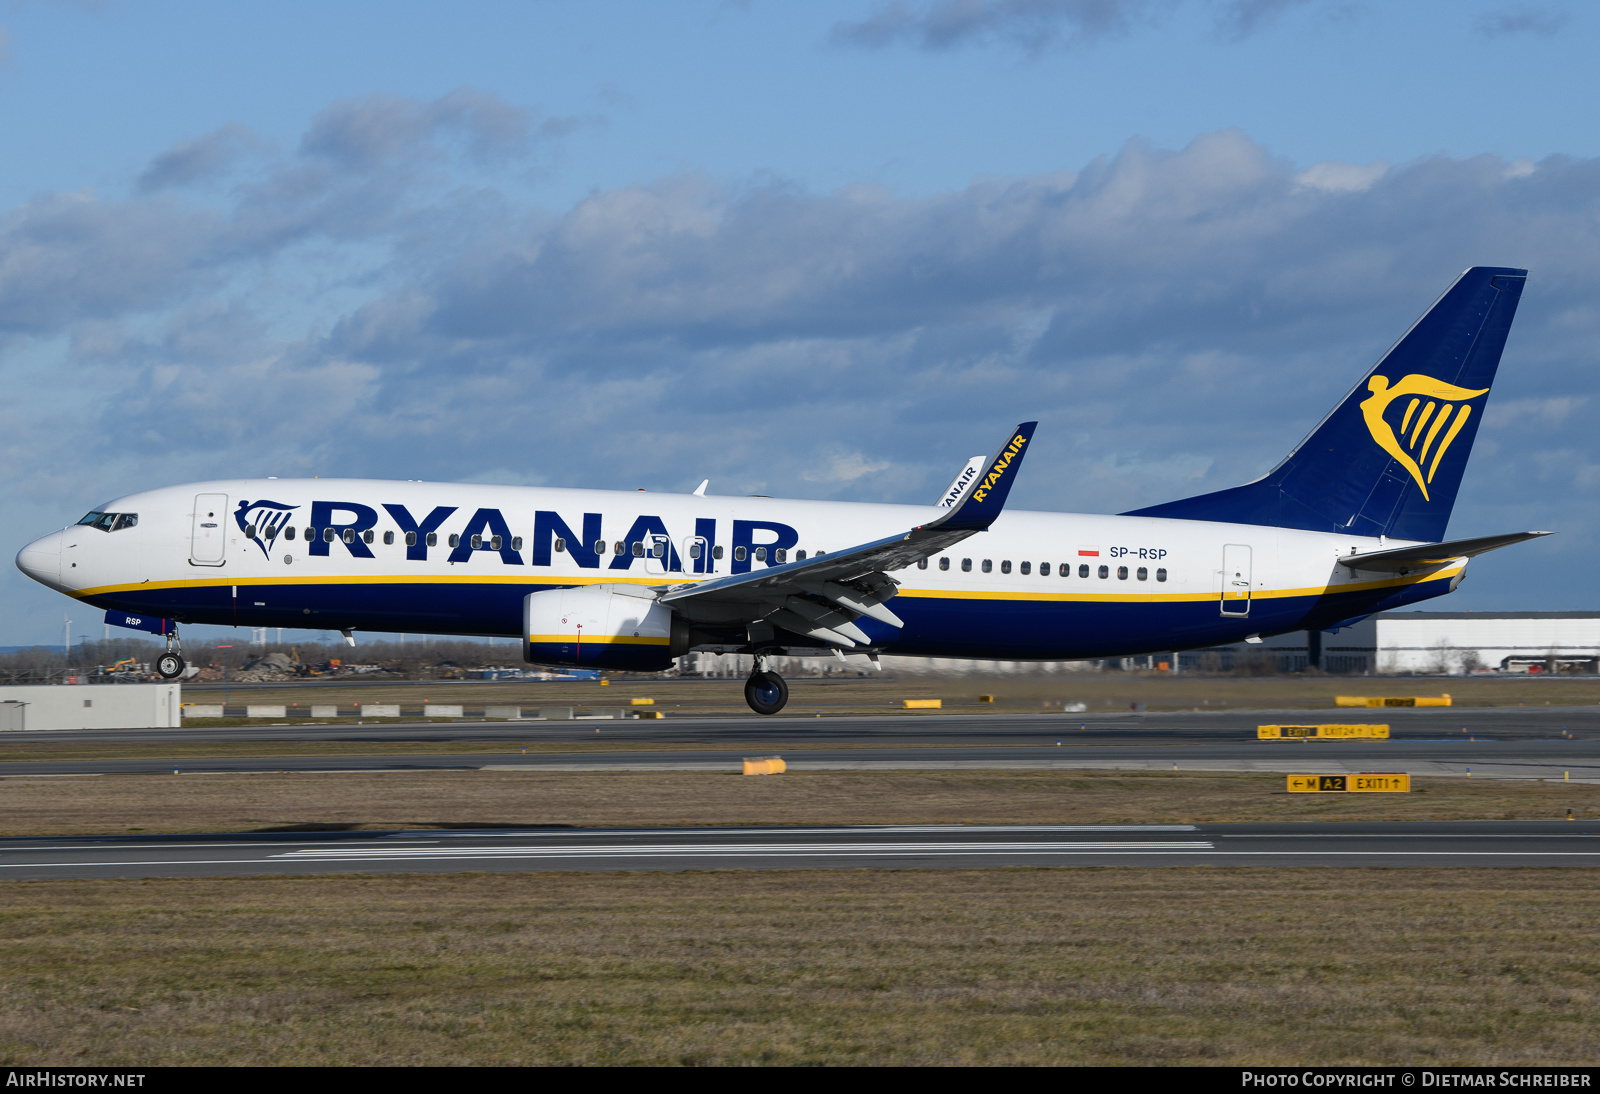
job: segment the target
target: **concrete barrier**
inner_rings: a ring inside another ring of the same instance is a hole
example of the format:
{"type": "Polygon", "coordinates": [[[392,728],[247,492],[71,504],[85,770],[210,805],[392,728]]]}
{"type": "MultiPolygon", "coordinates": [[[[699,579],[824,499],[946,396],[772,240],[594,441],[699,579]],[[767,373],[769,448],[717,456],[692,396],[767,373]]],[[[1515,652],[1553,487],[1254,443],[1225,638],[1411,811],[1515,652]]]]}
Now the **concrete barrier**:
{"type": "Polygon", "coordinates": [[[223,718],[223,706],[219,704],[187,704],[182,707],[182,717],[187,719],[198,718],[223,718]]]}
{"type": "Polygon", "coordinates": [[[400,706],[396,704],[362,704],[360,708],[362,718],[400,718],[400,706]]]}
{"type": "Polygon", "coordinates": [[[460,718],[464,716],[464,707],[459,704],[437,704],[425,703],[423,707],[423,716],[430,718],[460,718]]]}
{"type": "Polygon", "coordinates": [[[540,707],[538,718],[549,720],[568,720],[572,718],[572,707],[540,707]]]}
{"type": "Polygon", "coordinates": [[[270,718],[283,719],[287,717],[286,706],[282,705],[248,705],[246,709],[246,717],[251,718],[270,718]]]}
{"type": "Polygon", "coordinates": [[[520,706],[507,706],[498,705],[494,706],[486,706],[484,718],[493,719],[521,720],[522,715],[520,706]]]}
{"type": "Polygon", "coordinates": [[[339,710],[336,705],[328,704],[312,704],[309,716],[313,718],[333,718],[339,716],[339,710]]]}

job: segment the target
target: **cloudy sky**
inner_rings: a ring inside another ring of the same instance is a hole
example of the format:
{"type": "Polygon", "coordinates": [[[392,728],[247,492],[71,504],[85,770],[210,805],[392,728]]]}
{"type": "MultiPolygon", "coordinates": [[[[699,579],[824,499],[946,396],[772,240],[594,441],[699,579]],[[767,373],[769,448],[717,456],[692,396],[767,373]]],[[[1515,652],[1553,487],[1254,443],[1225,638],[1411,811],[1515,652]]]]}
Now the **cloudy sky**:
{"type": "MultiPolygon", "coordinates": [[[[1451,609],[1600,609],[1590,558],[1600,546],[1600,447],[1594,438],[1600,352],[1600,14],[1588,5],[1540,0],[887,0],[724,3],[50,3],[0,5],[0,477],[8,551],[122,492],[210,477],[317,474],[686,491],[709,476],[713,492],[930,502],[958,466],[1023,416],[1042,421],[1015,506],[1109,513],[1235,484],[1268,470],[1466,265],[1524,265],[1533,271],[1450,530],[1456,537],[1544,527],[1561,535],[1476,561],[1451,609]]],[[[5,568],[0,644],[59,640],[64,600],[5,568]]]]}

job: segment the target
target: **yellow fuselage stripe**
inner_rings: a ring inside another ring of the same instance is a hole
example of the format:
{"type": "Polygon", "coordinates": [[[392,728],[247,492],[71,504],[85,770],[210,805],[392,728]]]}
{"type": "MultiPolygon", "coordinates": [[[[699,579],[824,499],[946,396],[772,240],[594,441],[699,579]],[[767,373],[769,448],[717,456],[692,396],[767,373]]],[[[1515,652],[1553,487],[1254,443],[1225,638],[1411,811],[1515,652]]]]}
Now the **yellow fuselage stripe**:
{"type": "MultiPolygon", "coordinates": [[[[683,575],[632,577],[546,575],[536,579],[526,576],[472,575],[364,575],[316,577],[244,577],[119,584],[79,590],[70,594],[80,598],[172,589],[240,586],[255,588],[281,586],[465,584],[544,585],[556,587],[602,584],[628,584],[642,586],[681,584],[683,575]]],[[[901,587],[896,596],[920,599],[1068,602],[1203,602],[1221,599],[1218,591],[1187,593],[1078,592],[1046,592],[987,590],[965,590],[901,587]]],[[[1348,584],[1252,590],[1250,599],[1279,599],[1359,592],[1400,587],[1452,577],[1464,570],[1464,564],[1423,574],[1348,584]]]]}

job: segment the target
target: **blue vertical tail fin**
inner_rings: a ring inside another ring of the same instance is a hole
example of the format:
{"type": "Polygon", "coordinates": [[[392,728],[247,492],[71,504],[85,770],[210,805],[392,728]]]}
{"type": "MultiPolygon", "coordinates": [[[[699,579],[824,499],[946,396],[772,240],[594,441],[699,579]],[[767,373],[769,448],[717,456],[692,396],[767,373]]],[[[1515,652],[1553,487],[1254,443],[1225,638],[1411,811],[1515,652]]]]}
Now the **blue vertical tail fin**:
{"type": "Polygon", "coordinates": [[[1494,266],[1468,268],[1307,438],[1265,477],[1242,486],[1141,509],[1126,514],[1261,525],[1431,542],[1442,540],[1528,271],[1494,266]]]}

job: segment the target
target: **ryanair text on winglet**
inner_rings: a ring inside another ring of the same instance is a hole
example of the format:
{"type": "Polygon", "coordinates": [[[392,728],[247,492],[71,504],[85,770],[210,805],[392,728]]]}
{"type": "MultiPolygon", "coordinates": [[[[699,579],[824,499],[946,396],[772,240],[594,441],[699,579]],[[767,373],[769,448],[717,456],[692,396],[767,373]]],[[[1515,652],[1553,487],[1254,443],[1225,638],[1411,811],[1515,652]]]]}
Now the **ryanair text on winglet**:
{"type": "Polygon", "coordinates": [[[981,503],[991,487],[1000,481],[1022,445],[1026,443],[1027,438],[1019,434],[1013,438],[974,493],[973,501],[981,503]]]}

